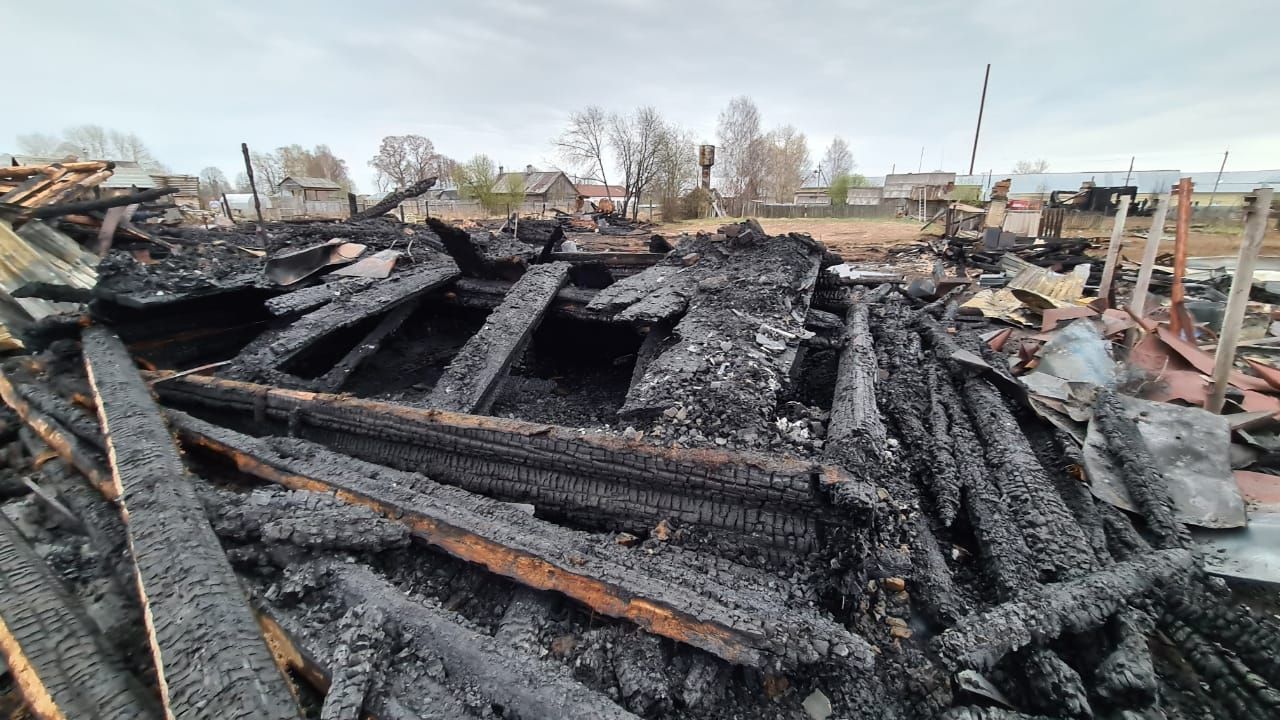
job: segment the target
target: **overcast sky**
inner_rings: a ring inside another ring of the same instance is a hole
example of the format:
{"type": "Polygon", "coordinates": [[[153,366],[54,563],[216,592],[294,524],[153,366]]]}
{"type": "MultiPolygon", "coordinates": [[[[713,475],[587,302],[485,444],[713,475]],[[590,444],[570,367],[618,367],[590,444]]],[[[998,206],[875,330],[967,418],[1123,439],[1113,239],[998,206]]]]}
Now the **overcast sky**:
{"type": "Polygon", "coordinates": [[[11,45],[0,124],[0,151],[13,150],[17,134],[89,123],[135,132],[175,171],[193,173],[214,164],[233,178],[241,168],[239,142],[263,151],[285,144],[327,144],[348,163],[361,190],[374,189],[368,162],[384,135],[414,133],[430,137],[438,150],[459,160],[483,152],[508,167],[560,165],[552,143],[572,111],[593,103],[618,112],[648,104],[713,143],[718,112],[737,94],[754,98],[767,126],[790,123],[806,134],[815,162],[835,134],[848,139],[861,173],[916,170],[924,147],[923,169],[967,170],[985,62],[994,65],[975,171],[1007,172],[1019,159],[1045,158],[1055,171],[1123,170],[1136,154],[1136,169],[1214,170],[1229,147],[1228,169],[1280,169],[1280,54],[1275,48],[1280,2],[1148,2],[1052,4],[1008,0],[848,2],[723,2],[636,0],[408,2],[122,2],[7,2],[0,12],[11,45]]]}

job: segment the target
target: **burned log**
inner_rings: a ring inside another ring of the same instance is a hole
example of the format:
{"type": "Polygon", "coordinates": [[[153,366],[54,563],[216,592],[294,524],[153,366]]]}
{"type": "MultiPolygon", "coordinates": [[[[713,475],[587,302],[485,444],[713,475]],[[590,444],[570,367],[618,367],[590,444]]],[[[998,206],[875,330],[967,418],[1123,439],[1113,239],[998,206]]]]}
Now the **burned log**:
{"type": "Polygon", "coordinates": [[[988,670],[1007,653],[1032,644],[1045,645],[1065,633],[1080,633],[1099,628],[1131,600],[1159,592],[1165,588],[1185,581],[1196,565],[1192,555],[1184,550],[1160,550],[1066,582],[1045,586],[1023,595],[1020,599],[1003,603],[985,612],[967,617],[933,641],[934,648],[950,667],[988,670]]]}
{"type": "Polygon", "coordinates": [[[329,281],[315,286],[292,291],[267,300],[264,304],[270,314],[274,316],[285,316],[305,313],[319,308],[344,296],[353,294],[373,287],[379,281],[371,278],[349,278],[349,279],[329,281]]]}
{"type": "Polygon", "coordinates": [[[403,525],[388,521],[367,508],[342,502],[327,494],[302,490],[289,492],[263,488],[248,494],[217,490],[208,487],[201,491],[203,505],[215,531],[220,537],[230,537],[243,541],[261,540],[267,543],[289,543],[300,547],[375,552],[408,544],[409,532],[403,525]]]}
{"type": "Polygon", "coordinates": [[[350,607],[360,605],[381,610],[401,639],[427,646],[445,665],[451,682],[474,685],[482,695],[507,709],[517,717],[548,720],[636,720],[633,716],[603,696],[574,681],[564,669],[517,654],[492,638],[466,628],[451,618],[447,612],[412,600],[364,566],[330,562],[317,565],[330,583],[329,591],[341,602],[350,607]]]}
{"type": "Polygon", "coordinates": [[[484,325],[467,342],[449,364],[425,404],[430,407],[464,413],[485,414],[491,406],[499,386],[512,364],[522,354],[555,295],[567,280],[569,266],[566,262],[533,266],[521,279],[512,286],[502,304],[488,316],[484,325]]]}
{"type": "Polygon", "coordinates": [[[121,341],[106,329],[91,326],[83,335],[85,362],[107,443],[112,477],[128,522],[127,528],[166,713],[191,718],[225,717],[229,714],[266,718],[297,718],[296,704],[260,633],[237,580],[200,505],[165,422],[121,341]],[[209,703],[210,692],[218,697],[219,703],[209,703]]]}
{"type": "Polygon", "coordinates": [[[179,192],[179,188],[173,187],[163,187],[144,190],[126,195],[116,196],[96,200],[73,203],[52,204],[30,209],[23,212],[22,217],[36,219],[44,219],[74,214],[80,214],[152,201],[164,196],[179,192]]]}
{"type": "Polygon", "coordinates": [[[307,314],[283,329],[267,332],[244,348],[224,374],[235,377],[264,379],[278,384],[307,385],[306,381],[286,374],[286,366],[305,351],[335,332],[355,325],[367,319],[393,310],[447,284],[459,276],[456,265],[447,258],[436,256],[411,270],[399,273],[365,290],[339,298],[316,310],[307,314]]]}
{"type": "Polygon", "coordinates": [[[433,187],[437,181],[437,177],[430,177],[419,180],[407,187],[389,193],[379,202],[363,211],[351,214],[348,222],[354,222],[371,219],[386,214],[406,200],[417,197],[425,193],[433,187]]]}
{"type": "MultiPolygon", "coordinates": [[[[442,298],[445,304],[463,307],[489,310],[496,309],[503,301],[514,283],[502,280],[490,280],[474,278],[460,278],[443,294],[442,298]]],[[[598,291],[574,286],[565,286],[558,291],[551,304],[549,312],[555,315],[581,320],[600,322],[613,322],[613,318],[606,313],[589,310],[587,306],[596,295],[598,291]]]]}
{"type": "Polygon", "coordinates": [[[7,517],[0,513],[0,650],[8,664],[8,671],[36,718],[129,719],[163,717],[158,702],[110,650],[81,606],[34,551],[7,517]]]}
{"type": "Polygon", "coordinates": [[[418,307],[418,302],[411,302],[402,305],[383,316],[379,323],[342,357],[331,369],[311,383],[317,390],[328,392],[336,392],[343,387],[348,379],[366,359],[376,353],[386,339],[395,333],[418,307]]]}
{"type": "Polygon", "coordinates": [[[994,480],[1011,505],[1015,518],[1022,526],[1026,541],[1043,580],[1063,579],[1080,568],[1095,567],[1095,557],[1078,523],[1051,482],[1001,396],[987,380],[971,377],[962,381],[962,394],[973,420],[973,425],[983,442],[994,480]]]}
{"type": "Polygon", "coordinates": [[[864,304],[857,304],[850,308],[844,330],[845,345],[840,354],[837,376],[831,406],[831,416],[827,431],[827,444],[846,466],[864,468],[871,471],[884,466],[888,438],[877,403],[876,380],[879,370],[868,321],[868,307],[864,304]]]}
{"type": "Polygon", "coordinates": [[[357,720],[361,718],[366,696],[382,661],[387,653],[389,643],[384,628],[386,620],[381,608],[357,605],[348,609],[339,622],[340,644],[334,653],[333,672],[320,715],[320,720],[357,720]]]}
{"type": "Polygon", "coordinates": [[[831,659],[828,650],[856,666],[870,664],[870,650],[864,641],[817,614],[781,604],[757,588],[766,581],[747,569],[724,562],[709,576],[694,557],[671,547],[659,558],[629,551],[609,540],[593,543],[587,535],[543,522],[512,506],[434,482],[429,479],[341,456],[302,440],[256,439],[174,412],[171,416],[185,443],[226,456],[242,471],[286,487],[334,494],[338,499],[367,508],[410,529],[414,535],[449,554],[536,589],[558,591],[605,615],[632,620],[650,631],[703,649],[731,662],[759,667],[769,664],[793,665],[831,659]]]}
{"type": "Polygon", "coordinates": [[[643,376],[629,390],[619,416],[633,420],[655,419],[668,409],[682,408],[696,419],[704,415],[720,419],[722,431],[746,438],[764,436],[772,426],[778,393],[790,381],[801,337],[805,336],[804,319],[822,258],[822,247],[806,236],[793,235],[768,238],[747,224],[725,228],[736,237],[704,236],[688,239],[656,266],[599,292],[588,308],[613,310],[620,320],[647,323],[670,320],[684,312],[673,331],[678,340],[665,346],[647,367],[643,376]]]}
{"type": "Polygon", "coordinates": [[[536,504],[540,512],[642,535],[664,520],[700,529],[726,543],[765,550],[809,553],[819,548],[819,539],[863,525],[858,513],[831,508],[827,493],[838,492],[848,497],[854,509],[869,511],[875,495],[868,486],[835,467],[750,453],[664,448],[607,435],[582,435],[577,430],[508,419],[473,416],[346,397],[280,389],[229,380],[191,375],[155,383],[158,394],[171,406],[206,409],[245,426],[291,433],[367,461],[426,474],[435,480],[508,501],[536,504]]]}

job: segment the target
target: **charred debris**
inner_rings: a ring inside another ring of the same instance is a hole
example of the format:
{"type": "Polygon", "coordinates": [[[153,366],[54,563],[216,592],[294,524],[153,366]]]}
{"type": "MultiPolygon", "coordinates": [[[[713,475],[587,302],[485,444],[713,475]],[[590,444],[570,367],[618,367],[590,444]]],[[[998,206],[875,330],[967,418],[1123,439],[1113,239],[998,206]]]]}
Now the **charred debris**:
{"type": "Polygon", "coordinates": [[[1116,393],[1103,389],[1095,406],[1096,451],[1111,462],[1131,504],[1125,512],[1089,491],[1080,447],[1011,373],[999,339],[948,295],[929,299],[829,271],[841,259],[805,235],[770,236],[753,220],[670,241],[670,252],[588,253],[592,238],[560,221],[491,228],[401,224],[388,219],[204,229],[180,226],[115,233],[87,282],[70,282],[68,226],[17,212],[0,223],[6,248],[24,247],[54,268],[18,294],[49,304],[13,331],[24,347],[3,363],[0,645],[7,661],[5,702],[41,717],[316,718],[900,718],[1275,717],[1280,707],[1280,633],[1275,620],[1208,571],[1159,466],[1116,393]],[[557,249],[568,234],[580,250],[557,249]]]}

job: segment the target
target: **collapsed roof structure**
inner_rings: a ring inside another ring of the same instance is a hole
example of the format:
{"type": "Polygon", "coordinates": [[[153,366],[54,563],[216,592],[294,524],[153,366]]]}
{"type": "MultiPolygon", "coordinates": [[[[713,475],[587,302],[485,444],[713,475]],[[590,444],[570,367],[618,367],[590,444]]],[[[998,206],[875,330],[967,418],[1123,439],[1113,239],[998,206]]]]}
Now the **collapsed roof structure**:
{"type": "Polygon", "coordinates": [[[80,307],[44,316],[25,331],[29,352],[3,364],[6,519],[0,519],[0,643],[21,696],[40,717],[295,717],[742,718],[1273,717],[1280,705],[1280,637],[1275,622],[1233,602],[1230,588],[1206,572],[1141,437],[1107,394],[1096,406],[1102,451],[1119,464],[1136,510],[1128,514],[1091,495],[1074,442],[1038,416],[983,330],[947,296],[932,302],[825,271],[841,259],[807,235],[769,235],[753,221],[673,239],[670,253],[561,253],[565,225],[524,223],[508,232],[370,218],[356,221],[158,230],[156,240],[117,235],[80,307]]]}

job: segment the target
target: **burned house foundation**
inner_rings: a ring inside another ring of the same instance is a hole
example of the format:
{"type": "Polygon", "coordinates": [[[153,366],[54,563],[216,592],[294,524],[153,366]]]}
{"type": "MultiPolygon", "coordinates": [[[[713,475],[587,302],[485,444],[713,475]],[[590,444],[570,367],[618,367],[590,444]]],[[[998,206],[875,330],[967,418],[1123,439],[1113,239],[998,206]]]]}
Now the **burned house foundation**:
{"type": "Polygon", "coordinates": [[[1035,412],[977,323],[959,319],[954,302],[920,300],[893,289],[838,282],[826,269],[840,260],[808,235],[770,235],[752,221],[673,240],[670,253],[556,253],[564,228],[529,235],[445,225],[409,226],[379,218],[171,235],[172,256],[144,264],[123,240],[102,263],[90,304],[43,327],[29,353],[3,362],[5,472],[29,478],[5,503],[0,525],[0,640],[13,686],[37,717],[914,718],[1273,717],[1279,709],[1276,622],[1231,602],[1231,589],[1207,572],[1142,445],[1104,398],[1099,426],[1138,507],[1126,513],[1100,500],[1071,472],[1073,452],[1035,412]],[[335,275],[337,238],[373,251],[360,276],[335,275]],[[274,281],[264,267],[284,257],[289,283],[274,281]],[[136,635],[103,632],[132,624],[136,635]]]}

